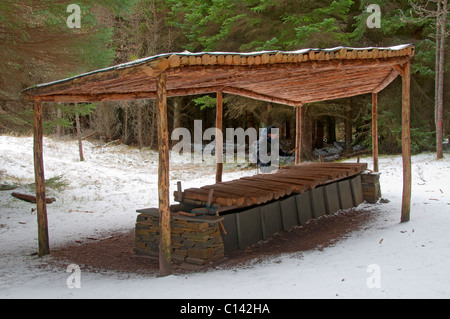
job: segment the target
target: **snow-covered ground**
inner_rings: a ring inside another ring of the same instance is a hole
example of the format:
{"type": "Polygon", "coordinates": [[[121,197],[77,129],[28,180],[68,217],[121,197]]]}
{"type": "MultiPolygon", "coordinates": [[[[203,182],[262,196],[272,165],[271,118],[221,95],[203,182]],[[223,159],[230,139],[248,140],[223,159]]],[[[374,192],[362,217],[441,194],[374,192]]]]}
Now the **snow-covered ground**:
{"type": "MultiPolygon", "coordinates": [[[[36,214],[32,211],[33,205],[13,198],[10,191],[0,191],[0,298],[288,298],[450,298],[450,237],[448,233],[450,229],[450,160],[436,161],[434,153],[413,156],[413,188],[411,222],[400,225],[402,182],[402,162],[400,156],[381,156],[380,163],[383,198],[389,199],[390,203],[373,205],[362,204],[358,209],[371,209],[375,217],[373,222],[330,247],[299,254],[288,254],[233,269],[216,269],[201,273],[174,275],[163,278],[83,270],[81,274],[81,289],[71,289],[66,286],[69,274],[66,270],[43,265],[52,257],[39,258],[32,254],[37,251],[37,231],[36,214]]],[[[140,151],[120,144],[103,148],[89,142],[84,142],[85,162],[79,162],[77,142],[45,138],[44,145],[46,179],[61,176],[69,184],[61,191],[49,189],[48,196],[57,198],[56,202],[48,206],[50,247],[56,247],[89,237],[102,237],[110,232],[127,231],[134,227],[137,208],[157,207],[157,153],[147,150],[140,151]]],[[[32,138],[0,136],[0,183],[30,184],[34,179],[32,145],[32,138]]],[[[171,158],[172,192],[176,187],[176,181],[181,180],[184,188],[214,183],[215,169],[213,164],[193,165],[179,155],[171,158]]],[[[236,170],[224,174],[225,181],[255,173],[248,170],[236,170]]],[[[27,187],[23,186],[18,190],[31,193],[27,187]]],[[[368,163],[371,168],[371,158],[364,158],[368,163]]]]}

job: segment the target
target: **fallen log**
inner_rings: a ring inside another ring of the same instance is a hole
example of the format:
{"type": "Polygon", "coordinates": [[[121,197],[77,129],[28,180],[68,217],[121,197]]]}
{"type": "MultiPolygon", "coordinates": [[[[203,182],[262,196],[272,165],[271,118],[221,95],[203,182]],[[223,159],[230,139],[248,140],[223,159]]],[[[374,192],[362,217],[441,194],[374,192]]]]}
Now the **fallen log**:
{"type": "MultiPolygon", "coordinates": [[[[13,192],[11,195],[16,198],[29,202],[34,203],[36,203],[36,196],[13,192]]],[[[46,203],[49,204],[50,204],[56,201],[56,199],[54,198],[46,198],[46,203]]]]}

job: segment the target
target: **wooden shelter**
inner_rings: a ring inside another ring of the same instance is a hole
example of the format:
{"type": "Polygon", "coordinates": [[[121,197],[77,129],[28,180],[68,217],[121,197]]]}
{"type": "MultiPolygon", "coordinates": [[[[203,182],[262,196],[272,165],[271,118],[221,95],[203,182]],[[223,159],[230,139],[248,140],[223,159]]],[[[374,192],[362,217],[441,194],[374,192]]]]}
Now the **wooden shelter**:
{"type": "MultiPolygon", "coordinates": [[[[169,159],[169,137],[167,117],[167,97],[213,93],[218,93],[216,127],[222,130],[222,93],[234,94],[259,100],[288,105],[296,108],[297,130],[296,136],[297,144],[296,162],[300,163],[301,145],[301,107],[306,103],[350,97],[370,93],[373,97],[373,134],[374,168],[378,171],[377,106],[377,95],[400,75],[403,80],[403,129],[402,133],[403,149],[403,174],[404,184],[401,222],[409,221],[411,196],[410,122],[410,62],[416,49],[412,44],[385,48],[356,48],[308,49],[287,52],[273,51],[246,53],[227,53],[223,52],[201,53],[168,53],[138,60],[59,81],[35,86],[24,91],[23,94],[27,100],[34,103],[34,150],[39,238],[39,256],[50,253],[47,228],[43,155],[42,107],[45,102],[73,103],[129,100],[138,99],[157,99],[157,107],[159,162],[159,206],[161,235],[160,246],[160,266],[162,275],[168,273],[170,260],[169,159]]],[[[221,182],[222,164],[217,163],[217,181],[221,182]]],[[[222,144],[218,141],[216,153],[218,157],[222,154],[222,144]]]]}

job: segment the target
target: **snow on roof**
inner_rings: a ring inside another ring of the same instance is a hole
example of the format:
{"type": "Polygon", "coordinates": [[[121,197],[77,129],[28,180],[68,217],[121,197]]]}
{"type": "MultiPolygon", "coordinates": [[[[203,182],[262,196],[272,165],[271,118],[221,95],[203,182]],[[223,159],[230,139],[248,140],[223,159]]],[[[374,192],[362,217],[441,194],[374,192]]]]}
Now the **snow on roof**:
{"type": "MultiPolygon", "coordinates": [[[[401,45],[386,47],[365,47],[363,48],[347,47],[342,46],[333,48],[322,49],[318,48],[309,48],[292,51],[281,51],[277,50],[269,51],[259,51],[243,53],[233,52],[200,52],[194,53],[187,51],[171,53],[165,53],[139,59],[105,68],[85,73],[71,77],[46,83],[36,85],[26,89],[22,92],[25,92],[42,87],[46,87],[94,74],[138,66],[156,60],[173,56],[184,57],[197,57],[206,55],[215,56],[240,56],[244,57],[268,55],[282,54],[283,55],[304,55],[311,52],[318,53],[322,52],[329,53],[338,52],[344,50],[348,52],[360,52],[387,51],[398,51],[410,49],[414,50],[414,44],[403,44],[401,45]]],[[[372,58],[377,58],[380,56],[375,56],[372,58]]],[[[406,53],[411,55],[411,52],[406,53]]]]}

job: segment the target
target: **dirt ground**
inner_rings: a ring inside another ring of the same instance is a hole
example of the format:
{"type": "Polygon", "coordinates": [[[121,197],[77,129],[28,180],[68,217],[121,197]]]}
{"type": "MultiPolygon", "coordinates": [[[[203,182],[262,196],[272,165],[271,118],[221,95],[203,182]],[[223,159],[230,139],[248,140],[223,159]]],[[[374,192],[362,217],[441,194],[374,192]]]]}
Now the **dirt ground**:
{"type": "MultiPolygon", "coordinates": [[[[373,211],[365,210],[346,210],[333,215],[324,216],[318,219],[312,220],[305,226],[297,227],[289,231],[280,232],[268,241],[261,242],[244,250],[238,250],[227,254],[225,259],[205,267],[183,264],[173,264],[173,273],[185,273],[220,268],[230,268],[244,265],[249,262],[256,263],[272,257],[287,253],[299,253],[312,250],[321,250],[343,240],[353,231],[362,229],[368,225],[376,213],[376,207],[373,211]]],[[[91,272],[101,272],[110,271],[122,273],[130,273],[148,275],[158,275],[159,264],[157,260],[136,256],[133,251],[134,243],[134,228],[127,232],[113,233],[102,239],[90,238],[62,247],[54,249],[51,254],[50,264],[59,267],[66,267],[70,264],[75,264],[91,272]]]]}

